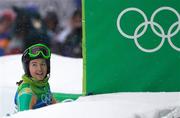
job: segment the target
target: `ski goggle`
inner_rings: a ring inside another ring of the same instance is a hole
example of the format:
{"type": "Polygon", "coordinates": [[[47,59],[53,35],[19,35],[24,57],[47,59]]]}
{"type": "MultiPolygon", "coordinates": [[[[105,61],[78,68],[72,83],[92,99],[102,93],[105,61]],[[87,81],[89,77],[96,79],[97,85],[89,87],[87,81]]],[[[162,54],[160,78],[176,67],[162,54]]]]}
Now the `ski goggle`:
{"type": "Polygon", "coordinates": [[[44,57],[42,58],[49,59],[51,55],[50,49],[45,45],[41,44],[36,44],[28,48],[29,52],[28,55],[29,53],[30,58],[34,58],[40,55],[40,54],[44,57]]]}

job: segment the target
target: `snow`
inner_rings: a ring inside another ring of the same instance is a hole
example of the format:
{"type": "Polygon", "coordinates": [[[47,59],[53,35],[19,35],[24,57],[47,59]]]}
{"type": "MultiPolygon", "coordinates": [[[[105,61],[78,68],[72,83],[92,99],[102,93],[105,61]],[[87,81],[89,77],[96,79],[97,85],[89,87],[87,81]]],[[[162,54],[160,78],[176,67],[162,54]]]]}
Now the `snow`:
{"type": "MultiPolygon", "coordinates": [[[[79,98],[77,101],[64,103],[60,103],[46,107],[35,110],[32,110],[20,112],[9,117],[12,118],[38,118],[36,117],[51,118],[49,117],[56,118],[60,117],[67,118],[162,118],[163,114],[167,115],[171,113],[173,111],[178,110],[180,109],[176,106],[180,104],[179,100],[180,96],[180,95],[177,91],[177,93],[120,93],[108,94],[91,96],[83,97],[79,98]]],[[[179,117],[174,117],[177,118],[179,117]]]]}
{"type": "MultiPolygon", "coordinates": [[[[13,114],[14,110],[13,98],[16,91],[17,86],[15,84],[21,77],[23,73],[21,61],[21,55],[15,55],[13,56],[6,56],[0,58],[0,76],[1,74],[0,83],[0,117],[7,118],[40,118],[38,117],[47,118],[60,118],[58,117],[67,118],[176,118],[180,117],[180,92],[158,92],[154,93],[150,92],[140,92],[136,93],[126,92],[107,94],[96,95],[88,96],[82,96],[77,100],[73,102],[57,103],[59,104],[52,105],[35,110],[31,110],[20,112],[13,114]],[[8,113],[12,114],[9,117],[4,115],[8,113]]],[[[80,94],[82,93],[82,59],[73,59],[56,55],[52,55],[51,64],[51,75],[50,82],[51,88],[53,92],[69,93],[80,94]]]]}

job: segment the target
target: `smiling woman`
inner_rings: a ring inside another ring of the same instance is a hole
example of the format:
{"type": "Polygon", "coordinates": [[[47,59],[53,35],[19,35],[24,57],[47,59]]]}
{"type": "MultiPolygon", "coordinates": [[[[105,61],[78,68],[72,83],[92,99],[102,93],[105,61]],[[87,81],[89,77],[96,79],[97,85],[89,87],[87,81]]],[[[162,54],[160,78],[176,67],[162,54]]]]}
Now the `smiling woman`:
{"type": "Polygon", "coordinates": [[[18,108],[18,111],[22,111],[24,110],[40,108],[41,107],[56,103],[56,102],[50,89],[49,83],[48,83],[50,71],[50,60],[51,54],[50,49],[46,46],[42,44],[35,44],[26,49],[23,54],[22,59],[23,66],[25,73],[23,76],[21,81],[19,82],[18,83],[19,86],[15,97],[15,102],[18,108]]]}

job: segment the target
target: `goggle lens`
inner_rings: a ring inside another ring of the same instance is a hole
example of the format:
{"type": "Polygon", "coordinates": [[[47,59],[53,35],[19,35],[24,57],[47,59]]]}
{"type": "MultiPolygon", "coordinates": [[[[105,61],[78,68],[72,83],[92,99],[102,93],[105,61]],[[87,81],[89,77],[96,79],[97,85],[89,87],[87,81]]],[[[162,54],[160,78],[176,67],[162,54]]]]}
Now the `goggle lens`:
{"type": "Polygon", "coordinates": [[[37,44],[29,48],[29,53],[30,57],[34,58],[35,57],[39,55],[40,55],[40,52],[42,56],[47,59],[50,58],[50,54],[51,56],[49,48],[42,44],[37,44]]]}

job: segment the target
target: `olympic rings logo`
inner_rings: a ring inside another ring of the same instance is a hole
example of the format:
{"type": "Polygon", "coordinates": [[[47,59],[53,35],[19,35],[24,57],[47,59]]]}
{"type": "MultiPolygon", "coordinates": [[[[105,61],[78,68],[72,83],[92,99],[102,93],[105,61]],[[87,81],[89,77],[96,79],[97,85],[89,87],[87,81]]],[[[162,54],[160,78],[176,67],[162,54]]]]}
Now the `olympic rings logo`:
{"type": "Polygon", "coordinates": [[[42,94],[41,97],[42,102],[46,104],[47,105],[49,105],[50,104],[52,99],[52,95],[50,94],[42,94]]]}
{"type": "Polygon", "coordinates": [[[49,89],[45,87],[44,86],[44,91],[47,91],[47,93],[41,95],[41,101],[47,105],[49,105],[50,104],[52,99],[52,95],[49,89]]]}
{"type": "Polygon", "coordinates": [[[118,15],[117,22],[117,27],[120,34],[129,39],[134,39],[135,44],[141,51],[146,52],[153,52],[157,51],[161,48],[165,41],[165,39],[168,39],[168,43],[169,43],[171,47],[177,51],[180,51],[180,47],[175,46],[171,40],[171,38],[177,34],[179,32],[180,28],[180,14],[174,9],[170,7],[161,7],[159,8],[153,12],[152,16],[151,17],[149,22],[148,19],[144,12],[141,10],[137,8],[128,8],[124,10],[118,15]],[[121,24],[121,20],[122,16],[128,12],[130,11],[134,11],[138,13],[143,16],[144,22],[142,23],[135,29],[134,34],[135,35],[129,35],[125,33],[122,29],[120,25],[121,24]],[[154,33],[158,36],[162,38],[161,42],[160,43],[157,47],[151,49],[147,49],[141,46],[138,41],[138,37],[139,39],[147,30],[148,25],[150,25],[151,28],[154,33]],[[163,11],[164,10],[168,10],[174,13],[177,17],[178,21],[174,22],[169,28],[167,34],[165,34],[165,32],[161,25],[160,25],[156,22],[154,22],[154,19],[157,14],[161,11],[163,11]],[[138,34],[138,31],[144,26],[143,30],[138,34]],[[155,26],[159,29],[160,33],[155,29],[155,26]],[[173,32],[174,27],[178,27],[174,30],[173,32]]]}

